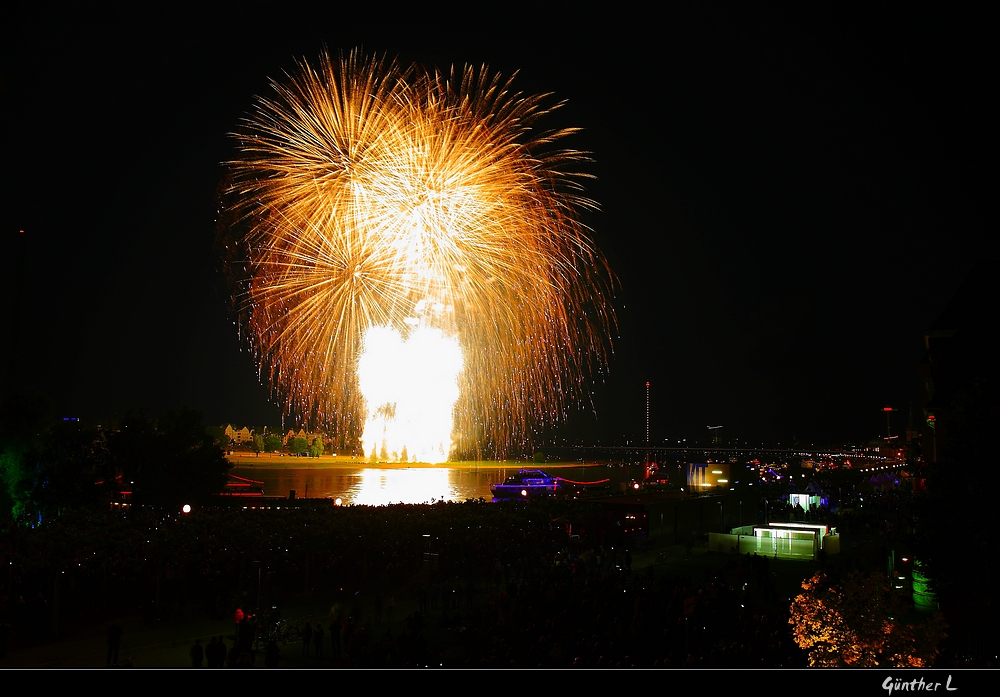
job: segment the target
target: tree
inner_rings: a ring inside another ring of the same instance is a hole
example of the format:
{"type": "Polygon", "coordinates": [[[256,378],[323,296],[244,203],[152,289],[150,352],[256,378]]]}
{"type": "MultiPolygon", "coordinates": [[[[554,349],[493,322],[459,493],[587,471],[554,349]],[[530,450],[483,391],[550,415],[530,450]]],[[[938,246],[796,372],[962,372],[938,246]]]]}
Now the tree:
{"type": "Polygon", "coordinates": [[[299,455],[306,452],[308,449],[308,443],[306,439],[302,437],[295,437],[290,439],[288,443],[289,451],[292,455],[299,455]]]}
{"type": "Polygon", "coordinates": [[[167,414],[158,421],[151,420],[143,414],[126,416],[119,431],[108,438],[108,448],[113,462],[123,477],[123,485],[130,485],[135,502],[171,506],[186,503],[206,502],[223,490],[230,464],[216,441],[204,428],[201,413],[185,408],[167,414]]]}
{"type": "Polygon", "coordinates": [[[281,436],[271,433],[264,436],[264,452],[271,453],[280,450],[283,444],[281,436]]]}
{"type": "Polygon", "coordinates": [[[0,515],[7,514],[15,521],[24,521],[31,515],[32,472],[30,465],[30,452],[40,446],[42,435],[49,424],[51,409],[48,398],[40,393],[27,391],[9,395],[0,404],[0,515]]]}
{"type": "Polygon", "coordinates": [[[938,646],[946,635],[944,621],[939,612],[920,617],[909,623],[905,619],[911,608],[905,597],[894,591],[886,575],[876,572],[868,575],[853,571],[841,585],[834,585],[824,573],[819,572],[802,584],[803,592],[795,598],[791,606],[789,624],[793,625],[793,637],[801,649],[808,651],[810,665],[818,667],[930,667],[939,652],[938,646]]]}
{"type": "Polygon", "coordinates": [[[82,428],[75,422],[57,422],[45,435],[39,446],[31,450],[27,456],[31,474],[31,500],[40,515],[46,517],[59,514],[71,508],[91,508],[107,504],[116,486],[115,472],[104,434],[93,428],[82,428]]]}
{"type": "Polygon", "coordinates": [[[225,432],[225,427],[208,425],[210,426],[206,426],[206,430],[216,441],[223,450],[227,450],[230,444],[230,439],[225,432]]]}
{"type": "Polygon", "coordinates": [[[321,438],[317,437],[313,441],[312,445],[310,447],[310,455],[313,457],[319,457],[322,455],[324,447],[321,438]]]}
{"type": "Polygon", "coordinates": [[[252,440],[252,450],[257,456],[265,450],[265,443],[264,436],[260,434],[255,433],[252,440]]]}
{"type": "Polygon", "coordinates": [[[28,509],[30,486],[30,478],[25,459],[26,451],[14,444],[2,444],[0,448],[0,511],[9,515],[15,522],[22,519],[28,514],[28,509]]]}

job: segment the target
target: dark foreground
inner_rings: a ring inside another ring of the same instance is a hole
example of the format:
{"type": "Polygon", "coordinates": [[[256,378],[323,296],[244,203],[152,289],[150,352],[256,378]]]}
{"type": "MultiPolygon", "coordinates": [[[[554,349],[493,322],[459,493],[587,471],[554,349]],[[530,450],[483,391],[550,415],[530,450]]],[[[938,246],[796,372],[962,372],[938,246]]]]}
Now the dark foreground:
{"type": "MultiPolygon", "coordinates": [[[[115,622],[123,629],[117,662],[138,667],[190,667],[192,644],[206,646],[222,635],[232,666],[401,668],[680,667],[786,668],[807,666],[806,655],[793,641],[788,621],[790,601],[821,563],[747,558],[708,552],[697,537],[691,545],[659,546],[645,538],[614,537],[596,506],[567,501],[496,504],[472,501],[460,504],[336,508],[320,504],[289,510],[203,509],[187,516],[139,507],[123,513],[74,513],[34,530],[7,531],[3,538],[8,567],[1,608],[9,631],[1,667],[99,667],[107,664],[108,628],[115,622]],[[278,639],[268,653],[263,641],[239,645],[233,614],[237,607],[258,618],[277,605],[284,627],[323,626],[320,642],[278,639]]],[[[877,562],[876,540],[825,561],[829,571],[877,562]]]]}

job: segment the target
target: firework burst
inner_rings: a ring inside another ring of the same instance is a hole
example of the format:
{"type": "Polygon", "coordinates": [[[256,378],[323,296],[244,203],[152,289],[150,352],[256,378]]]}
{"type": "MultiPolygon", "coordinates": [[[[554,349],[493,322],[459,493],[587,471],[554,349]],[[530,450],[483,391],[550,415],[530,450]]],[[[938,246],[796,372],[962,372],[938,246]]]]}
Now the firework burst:
{"type": "Polygon", "coordinates": [[[468,453],[481,444],[499,453],[523,442],[535,430],[562,420],[570,406],[585,398],[587,376],[604,368],[615,319],[608,297],[613,277],[577,215],[594,204],[583,196],[576,167],[586,155],[556,146],[571,130],[538,132],[536,122],[553,109],[543,106],[546,97],[515,94],[510,81],[473,68],[443,74],[353,54],[336,60],[325,54],[283,82],[272,82],[272,95],[258,100],[237,136],[238,152],[223,192],[220,225],[240,319],[262,371],[291,412],[361,436],[366,451],[396,459],[443,460],[458,446],[468,453]]]}

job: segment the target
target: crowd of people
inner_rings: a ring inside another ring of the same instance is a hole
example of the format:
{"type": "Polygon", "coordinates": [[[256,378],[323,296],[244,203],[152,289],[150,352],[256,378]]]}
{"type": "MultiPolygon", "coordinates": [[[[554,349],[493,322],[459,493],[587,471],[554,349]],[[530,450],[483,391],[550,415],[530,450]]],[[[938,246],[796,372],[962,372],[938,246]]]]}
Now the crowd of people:
{"type": "MultiPolygon", "coordinates": [[[[279,508],[206,507],[189,514],[139,506],[105,512],[69,512],[34,529],[10,528],[0,536],[7,569],[0,581],[0,616],[17,643],[45,642],[53,626],[53,602],[58,598],[61,631],[108,622],[111,617],[140,616],[147,622],[198,616],[224,620],[237,608],[278,607],[304,597],[329,600],[329,612],[296,625],[293,645],[277,629],[290,623],[271,614],[238,619],[232,636],[212,637],[206,646],[192,647],[191,665],[283,665],[292,654],[311,665],[354,667],[805,667],[806,655],[791,639],[788,593],[774,587],[773,561],[760,557],[706,553],[714,562],[685,569],[654,561],[633,569],[633,545],[642,538],[614,538],[599,505],[570,501],[488,503],[484,501],[374,507],[339,507],[315,499],[279,508]]],[[[879,494],[864,508],[840,515],[832,524],[885,536],[897,534],[886,507],[899,505],[894,494],[879,494]]]]}

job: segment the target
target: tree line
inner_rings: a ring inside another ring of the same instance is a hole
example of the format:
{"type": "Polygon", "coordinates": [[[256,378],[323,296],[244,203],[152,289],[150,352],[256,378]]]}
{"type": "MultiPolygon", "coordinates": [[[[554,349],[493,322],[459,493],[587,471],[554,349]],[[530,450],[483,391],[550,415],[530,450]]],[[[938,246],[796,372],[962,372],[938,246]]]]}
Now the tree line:
{"type": "Polygon", "coordinates": [[[203,423],[202,414],[187,407],[153,418],[142,412],[128,414],[114,429],[86,426],[77,421],[53,420],[44,396],[18,394],[0,402],[0,515],[5,523],[35,524],[69,509],[106,507],[111,501],[127,495],[133,503],[172,506],[207,501],[225,486],[230,465],[220,444],[203,423]]]}

